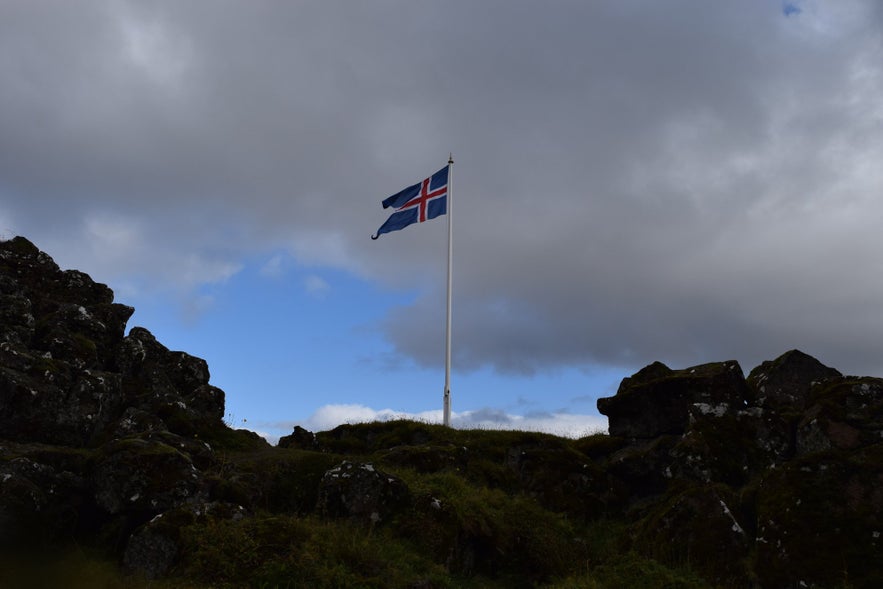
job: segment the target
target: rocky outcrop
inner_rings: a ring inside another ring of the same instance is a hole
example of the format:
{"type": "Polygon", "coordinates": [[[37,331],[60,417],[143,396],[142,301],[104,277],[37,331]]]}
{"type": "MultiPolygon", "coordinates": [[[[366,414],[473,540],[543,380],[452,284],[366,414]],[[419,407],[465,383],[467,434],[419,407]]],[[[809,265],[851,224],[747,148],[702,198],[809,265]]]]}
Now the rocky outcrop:
{"type": "Polygon", "coordinates": [[[74,446],[95,446],[121,432],[137,434],[142,427],[151,430],[163,429],[190,436],[200,429],[218,427],[223,416],[224,392],[210,385],[208,368],[204,360],[164,348],[147,329],[135,327],[125,336],[126,323],[135,309],[113,302],[113,291],[79,271],[61,271],[51,258],[22,237],[0,243],[0,370],[0,431],[9,439],[74,446]]]}
{"type": "Polygon", "coordinates": [[[623,381],[615,397],[598,400],[598,409],[610,419],[610,436],[624,438],[625,445],[610,455],[605,467],[629,496],[625,510],[632,513],[634,547],[656,557],[672,557],[664,551],[675,550],[677,558],[690,558],[707,578],[722,586],[835,586],[847,579],[857,587],[876,586],[883,581],[883,572],[873,565],[883,554],[880,538],[883,508],[883,378],[849,377],[794,349],[753,369],[746,380],[735,362],[710,364],[674,371],[656,362],[623,381]]]}
{"type": "Polygon", "coordinates": [[[754,394],[754,404],[760,407],[769,408],[788,412],[801,411],[806,408],[813,387],[842,376],[840,372],[824,365],[816,359],[798,350],[792,350],[772,361],[766,361],[751,371],[746,379],[754,394]]]}
{"type": "Polygon", "coordinates": [[[293,432],[288,436],[282,436],[278,441],[277,446],[281,448],[292,448],[308,450],[314,450],[318,448],[318,443],[315,434],[300,426],[295,426],[293,432]]]}
{"type": "Polygon", "coordinates": [[[689,423],[691,410],[719,413],[739,409],[748,403],[749,390],[738,362],[731,361],[698,366],[683,370],[672,370],[661,363],[654,363],[622,382],[615,397],[598,399],[598,410],[609,417],[609,434],[616,436],[648,439],[667,434],[679,435],[684,433],[689,423]]]}
{"type": "Polygon", "coordinates": [[[183,352],[169,351],[147,330],[136,326],[126,335],[126,324],[135,309],[115,302],[112,290],[81,272],[60,269],[51,258],[22,237],[0,242],[0,491],[0,543],[7,547],[47,543],[59,538],[87,535],[105,538],[110,548],[126,545],[128,536],[144,523],[169,510],[207,500],[207,487],[203,472],[216,461],[208,441],[224,435],[224,392],[210,384],[207,362],[183,352]]]}

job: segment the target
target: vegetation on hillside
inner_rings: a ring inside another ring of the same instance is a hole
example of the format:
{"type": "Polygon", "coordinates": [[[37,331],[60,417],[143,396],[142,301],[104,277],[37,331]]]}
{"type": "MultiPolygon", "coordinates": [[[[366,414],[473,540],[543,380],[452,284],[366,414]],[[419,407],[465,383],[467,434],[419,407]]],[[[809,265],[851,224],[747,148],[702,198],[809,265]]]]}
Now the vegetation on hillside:
{"type": "Polygon", "coordinates": [[[241,431],[215,437],[219,459],[208,473],[216,500],[246,505],[246,518],[187,513],[187,521],[169,522],[180,527],[181,557],[164,580],[151,580],[130,572],[100,550],[80,547],[34,561],[20,559],[0,565],[0,586],[21,587],[43,581],[45,586],[168,589],[199,588],[361,588],[548,587],[557,589],[684,588],[708,587],[683,560],[653,560],[628,549],[629,528],[621,521],[601,517],[591,521],[541,505],[542,489],[529,493],[506,461],[513,448],[541,447],[591,462],[579,449],[610,443],[601,435],[574,441],[544,434],[515,431],[458,430],[408,421],[343,426],[317,435],[324,451],[267,447],[241,431]],[[324,473],[343,460],[363,461],[403,480],[411,493],[392,520],[374,523],[347,518],[327,518],[316,512],[317,494],[324,473]],[[447,458],[466,451],[471,458],[458,463],[447,458]],[[437,470],[432,466],[446,462],[451,465],[437,470]]]}

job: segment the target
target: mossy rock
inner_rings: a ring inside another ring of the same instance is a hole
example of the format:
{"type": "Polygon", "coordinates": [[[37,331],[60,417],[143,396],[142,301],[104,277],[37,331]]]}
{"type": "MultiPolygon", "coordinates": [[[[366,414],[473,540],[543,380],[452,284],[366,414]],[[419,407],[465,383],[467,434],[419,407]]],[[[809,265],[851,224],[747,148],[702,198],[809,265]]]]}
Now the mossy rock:
{"type": "Polygon", "coordinates": [[[838,380],[815,388],[810,400],[811,406],[804,414],[798,429],[798,439],[799,449],[803,454],[816,450],[825,450],[829,448],[852,449],[876,443],[883,439],[883,379],[867,377],[857,378],[851,377],[838,380]],[[814,440],[808,438],[814,435],[818,438],[814,440]]]}
{"type": "Polygon", "coordinates": [[[634,547],[641,553],[671,566],[691,568],[716,585],[729,587],[746,585],[750,575],[746,562],[753,542],[744,514],[740,512],[741,502],[737,494],[727,486],[718,484],[710,485],[684,483],[680,485],[674,485],[666,497],[655,503],[633,527],[634,547]]]}
{"type": "Polygon", "coordinates": [[[468,453],[464,447],[450,443],[442,444],[428,443],[417,446],[398,446],[379,452],[380,460],[384,463],[401,467],[409,467],[421,473],[432,473],[450,469],[459,470],[465,469],[468,461],[468,453]]]}
{"type": "Polygon", "coordinates": [[[828,587],[844,585],[858,587],[883,587],[883,569],[880,564],[883,553],[880,524],[883,520],[883,442],[855,451],[836,450],[804,457],[769,472],[762,480],[757,490],[757,511],[756,574],[762,586],[782,586],[802,581],[807,584],[828,587]]]}
{"type": "Polygon", "coordinates": [[[598,410],[608,417],[610,435],[631,438],[650,439],[662,435],[679,435],[684,433],[689,423],[689,408],[696,403],[719,405],[733,409],[742,407],[752,395],[737,361],[711,363],[673,371],[658,363],[645,368],[631,377],[623,380],[615,396],[597,399],[598,410]]]}
{"type": "Polygon", "coordinates": [[[168,444],[157,440],[134,437],[114,441],[104,445],[96,455],[91,477],[97,503],[109,514],[128,513],[141,513],[146,519],[170,509],[183,502],[194,498],[202,486],[202,477],[187,454],[168,444]]]}

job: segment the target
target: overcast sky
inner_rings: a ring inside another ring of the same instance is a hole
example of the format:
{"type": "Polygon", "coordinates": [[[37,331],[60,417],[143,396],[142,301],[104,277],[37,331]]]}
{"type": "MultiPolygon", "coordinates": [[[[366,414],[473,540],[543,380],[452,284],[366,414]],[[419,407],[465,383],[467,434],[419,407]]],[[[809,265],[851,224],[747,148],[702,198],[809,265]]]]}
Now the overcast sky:
{"type": "Polygon", "coordinates": [[[25,235],[65,268],[79,268],[114,289],[117,301],[137,307],[130,325],[144,325],[169,347],[204,357],[233,410],[272,435],[296,422],[323,428],[337,421],[402,411],[434,420],[440,412],[444,337],[445,217],[370,241],[369,237],[386,218],[379,201],[437,170],[454,155],[454,412],[504,423],[548,419],[587,428],[600,423],[593,399],[613,393],[620,378],[657,359],[674,368],[736,358],[746,371],[795,347],[846,373],[883,375],[883,5],[873,0],[744,0],[720,3],[701,0],[360,2],[1,0],[0,5],[0,236],[25,235]]]}

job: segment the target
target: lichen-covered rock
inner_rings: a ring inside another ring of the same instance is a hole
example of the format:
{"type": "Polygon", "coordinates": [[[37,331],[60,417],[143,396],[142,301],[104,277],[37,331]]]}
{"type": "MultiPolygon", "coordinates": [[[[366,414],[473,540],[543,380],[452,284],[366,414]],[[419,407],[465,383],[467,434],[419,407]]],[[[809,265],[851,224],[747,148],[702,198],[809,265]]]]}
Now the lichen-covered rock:
{"type": "Polygon", "coordinates": [[[422,473],[431,473],[451,469],[466,468],[468,460],[468,450],[464,447],[452,444],[435,444],[429,443],[414,446],[408,445],[395,446],[383,452],[382,457],[384,463],[412,468],[416,471],[422,473]]]}
{"type": "Polygon", "coordinates": [[[767,472],[763,477],[757,493],[756,540],[755,572],[762,587],[806,586],[831,587],[845,585],[856,587],[883,587],[883,569],[880,565],[883,554],[883,442],[857,451],[834,451],[806,456],[767,472]]]}
{"type": "Polygon", "coordinates": [[[615,396],[598,399],[597,405],[600,412],[609,418],[609,433],[614,436],[648,439],[667,434],[681,435],[685,432],[689,423],[690,409],[694,404],[701,403],[722,411],[734,411],[744,407],[749,397],[749,390],[738,362],[729,361],[702,365],[675,371],[658,362],[646,367],[631,377],[623,380],[615,396]]]}
{"type": "Polygon", "coordinates": [[[31,341],[36,323],[32,312],[30,299],[20,293],[17,283],[9,276],[0,276],[0,292],[8,290],[10,294],[0,294],[0,342],[7,346],[10,344],[17,347],[23,347],[31,341]]]}
{"type": "Polygon", "coordinates": [[[620,492],[624,503],[664,493],[672,477],[672,450],[678,442],[678,436],[660,436],[651,440],[641,440],[615,451],[605,463],[606,471],[617,480],[624,483],[620,492]]]}
{"type": "Polygon", "coordinates": [[[134,436],[138,434],[157,432],[167,430],[166,424],[157,416],[145,410],[135,407],[128,407],[117,421],[110,433],[113,438],[124,438],[134,436]]]}
{"type": "Polygon", "coordinates": [[[793,444],[790,423],[775,413],[754,406],[734,411],[697,402],[689,409],[690,417],[688,429],[671,451],[672,461],[670,471],[673,479],[684,478],[704,482],[716,481],[735,486],[745,484],[754,476],[778,462],[789,459],[793,454],[793,444]]]}
{"type": "Polygon", "coordinates": [[[209,384],[209,371],[205,361],[182,352],[173,352],[160,343],[146,328],[134,327],[123,341],[119,351],[118,361],[123,381],[123,393],[127,404],[137,406],[162,419],[171,431],[184,435],[196,434],[207,425],[220,426],[224,410],[224,394],[222,390],[209,384]]]}
{"type": "Polygon", "coordinates": [[[739,500],[728,487],[721,485],[699,485],[680,489],[676,488],[653,506],[633,528],[633,542],[637,549],[663,562],[687,562],[715,586],[726,587],[747,586],[747,573],[742,562],[748,558],[754,540],[741,512],[739,500]]]}
{"type": "Polygon", "coordinates": [[[123,555],[123,563],[126,568],[140,573],[149,579],[158,579],[167,574],[177,562],[182,550],[182,529],[197,522],[210,520],[220,520],[237,521],[244,517],[245,511],[241,506],[222,502],[195,502],[159,514],[133,532],[128,538],[123,555]]]}
{"type": "Polygon", "coordinates": [[[0,367],[0,429],[6,437],[22,441],[36,441],[74,446],[87,446],[95,435],[115,420],[121,407],[120,376],[114,373],[85,369],[79,370],[64,362],[55,360],[51,356],[33,355],[32,351],[7,349],[0,352],[5,365],[0,367]]]}
{"type": "Polygon", "coordinates": [[[140,572],[148,579],[158,579],[167,573],[175,563],[180,553],[180,527],[176,525],[166,525],[160,520],[161,514],[130,536],[123,554],[123,563],[126,568],[140,572]]]}
{"type": "Polygon", "coordinates": [[[113,302],[113,292],[105,285],[93,282],[87,274],[73,270],[61,271],[51,258],[22,237],[0,243],[0,294],[3,304],[0,314],[0,431],[14,439],[78,446],[100,443],[118,429],[116,425],[121,418],[131,423],[132,414],[122,415],[134,407],[155,416],[176,432],[187,435],[222,425],[224,392],[210,385],[207,363],[186,353],[169,351],[145,329],[135,328],[125,337],[126,324],[134,309],[113,302]]]}
{"type": "Polygon", "coordinates": [[[112,303],[113,293],[104,285],[94,283],[87,275],[73,271],[61,271],[49,257],[22,237],[0,243],[0,271],[3,305],[0,314],[0,431],[13,439],[75,445],[85,445],[115,418],[120,408],[120,378],[113,373],[113,359],[117,345],[122,339],[126,321],[133,311],[130,307],[112,303]]]}
{"type": "Polygon", "coordinates": [[[862,378],[843,378],[831,381],[824,386],[816,387],[810,399],[810,407],[803,414],[796,431],[797,454],[802,455],[834,449],[850,450],[880,442],[883,438],[883,379],[864,377],[862,378]]]}
{"type": "Polygon", "coordinates": [[[85,522],[80,521],[82,508],[89,501],[87,485],[81,476],[66,470],[62,470],[35,457],[19,456],[7,461],[0,461],[0,548],[21,548],[26,545],[39,546],[57,539],[73,535],[85,522]]]}
{"type": "Polygon", "coordinates": [[[154,515],[168,510],[185,502],[197,500],[203,481],[200,471],[195,467],[190,456],[168,444],[160,441],[142,438],[128,438],[110,442],[101,448],[91,478],[95,499],[98,505],[109,514],[132,512],[154,515]]]}
{"type": "Polygon", "coordinates": [[[842,376],[840,372],[823,364],[816,359],[798,350],[792,350],[771,361],[765,361],[749,373],[747,381],[752,391],[754,404],[763,407],[772,407],[781,411],[801,411],[807,406],[813,386],[842,376]]]}
{"type": "Polygon", "coordinates": [[[400,478],[376,469],[373,464],[345,461],[326,472],[320,484],[318,506],[320,513],[332,517],[346,517],[359,521],[374,524],[387,520],[390,516],[404,507],[409,498],[409,490],[400,478]]]}

